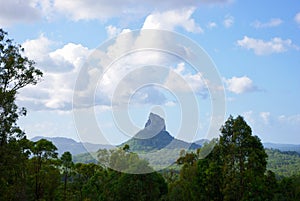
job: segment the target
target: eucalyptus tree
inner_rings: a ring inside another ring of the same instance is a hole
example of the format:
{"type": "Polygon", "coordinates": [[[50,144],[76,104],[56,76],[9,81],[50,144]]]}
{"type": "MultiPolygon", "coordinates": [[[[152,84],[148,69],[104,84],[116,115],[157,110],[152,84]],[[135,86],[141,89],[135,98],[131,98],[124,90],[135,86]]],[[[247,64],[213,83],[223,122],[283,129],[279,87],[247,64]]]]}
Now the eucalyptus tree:
{"type": "Polygon", "coordinates": [[[21,171],[25,164],[26,154],[24,154],[24,149],[27,149],[25,134],[17,124],[17,121],[20,116],[26,115],[26,109],[23,107],[18,107],[16,103],[16,96],[19,90],[28,85],[35,85],[42,78],[42,72],[34,67],[35,63],[23,54],[24,50],[20,45],[14,43],[13,40],[8,38],[8,34],[2,29],[0,29],[0,187],[0,197],[4,200],[18,199],[21,200],[26,196],[24,190],[24,172],[21,171]]]}

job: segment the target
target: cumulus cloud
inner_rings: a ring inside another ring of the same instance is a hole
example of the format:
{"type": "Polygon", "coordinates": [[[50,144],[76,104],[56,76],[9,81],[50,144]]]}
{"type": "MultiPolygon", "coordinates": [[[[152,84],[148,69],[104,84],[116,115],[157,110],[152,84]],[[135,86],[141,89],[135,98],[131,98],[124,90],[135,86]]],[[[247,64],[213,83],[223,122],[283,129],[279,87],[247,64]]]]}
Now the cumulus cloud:
{"type": "Polygon", "coordinates": [[[267,22],[264,23],[259,21],[256,21],[252,23],[252,26],[256,28],[262,28],[275,27],[280,25],[284,22],[279,18],[273,18],[271,19],[267,22]]]}
{"type": "Polygon", "coordinates": [[[237,45],[243,48],[253,50],[256,55],[268,55],[274,53],[280,53],[285,52],[289,49],[294,48],[298,49],[298,47],[293,44],[291,39],[288,39],[284,40],[278,37],[273,38],[269,41],[265,41],[260,39],[251,38],[247,36],[243,36],[245,37],[241,40],[237,40],[237,45]]]}
{"type": "Polygon", "coordinates": [[[203,32],[202,28],[195,23],[194,19],[191,18],[191,17],[195,10],[195,8],[183,8],[185,9],[171,10],[163,12],[155,12],[147,16],[147,17],[142,28],[145,29],[156,29],[173,30],[177,27],[181,27],[185,29],[186,31],[190,32],[201,33],[203,32]]]}
{"type": "Polygon", "coordinates": [[[49,53],[50,58],[53,60],[57,67],[58,66],[64,66],[71,65],[72,67],[72,69],[77,69],[82,66],[84,62],[90,53],[91,52],[88,48],[83,46],[80,44],[68,43],[61,48],[49,53]]]}
{"type": "Polygon", "coordinates": [[[36,62],[40,69],[44,70],[47,72],[56,72],[69,71],[76,67],[78,68],[83,63],[84,59],[89,53],[88,49],[79,44],[75,44],[71,43],[67,44],[61,49],[52,50],[56,44],[56,42],[52,41],[46,37],[42,33],[39,38],[30,40],[26,40],[22,45],[25,51],[24,53],[28,58],[33,60],[36,62]]]}
{"type": "Polygon", "coordinates": [[[295,22],[299,24],[300,26],[300,12],[298,12],[295,16],[294,18],[295,22]]]}
{"type": "Polygon", "coordinates": [[[246,76],[242,76],[244,77],[233,77],[229,79],[225,80],[226,86],[227,84],[227,90],[234,93],[239,94],[247,92],[255,91],[257,89],[254,85],[252,80],[248,77],[246,76]]]}
{"type": "Polygon", "coordinates": [[[54,45],[54,42],[50,40],[42,34],[37,39],[27,40],[22,44],[22,46],[25,50],[25,55],[31,59],[32,59],[37,62],[41,62],[45,60],[46,60],[49,55],[48,54],[50,51],[52,45],[54,45]]]}
{"type": "Polygon", "coordinates": [[[24,54],[31,59],[36,60],[36,67],[42,70],[44,73],[43,81],[35,86],[28,86],[22,90],[18,96],[18,101],[30,108],[38,110],[49,109],[70,110],[71,108],[74,85],[81,66],[85,61],[91,50],[78,44],[69,43],[58,49],[53,50],[53,45],[55,42],[50,40],[42,35],[39,38],[25,41],[22,45],[25,50],[24,54]]]}
{"type": "Polygon", "coordinates": [[[230,15],[226,15],[224,20],[223,23],[226,28],[230,28],[234,23],[234,17],[230,15]]]}

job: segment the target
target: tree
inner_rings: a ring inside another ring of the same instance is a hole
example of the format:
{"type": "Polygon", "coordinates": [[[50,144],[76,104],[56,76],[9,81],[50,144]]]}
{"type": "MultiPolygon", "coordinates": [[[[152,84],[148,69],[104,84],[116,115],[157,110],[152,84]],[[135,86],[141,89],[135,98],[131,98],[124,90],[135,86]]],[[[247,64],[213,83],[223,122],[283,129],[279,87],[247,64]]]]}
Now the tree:
{"type": "Polygon", "coordinates": [[[0,129],[0,146],[1,146],[8,142],[9,138],[14,136],[18,137],[22,137],[24,134],[17,125],[16,122],[20,114],[21,115],[26,115],[26,108],[21,108],[18,112],[18,108],[15,102],[16,95],[18,90],[30,84],[34,85],[39,81],[42,76],[42,72],[34,67],[34,62],[26,57],[22,56],[24,49],[19,45],[14,44],[12,40],[7,38],[7,33],[0,28],[0,113],[1,124],[0,129]]]}
{"type": "Polygon", "coordinates": [[[278,183],[276,179],[275,173],[271,172],[273,171],[268,170],[265,176],[265,200],[270,200],[268,201],[275,200],[276,200],[275,197],[276,193],[278,196],[278,183]]]}
{"type": "Polygon", "coordinates": [[[224,196],[224,200],[264,200],[263,196],[264,194],[264,176],[266,169],[266,160],[267,156],[260,140],[257,136],[252,136],[252,131],[251,129],[240,115],[235,120],[231,115],[220,130],[221,134],[219,143],[220,149],[220,154],[223,165],[223,183],[222,192],[224,196]]]}
{"type": "Polygon", "coordinates": [[[45,139],[41,139],[36,142],[33,142],[31,147],[31,151],[33,155],[33,158],[31,159],[33,166],[34,178],[35,200],[39,200],[44,197],[43,196],[45,191],[44,189],[45,183],[44,177],[47,176],[47,172],[53,170],[53,164],[54,166],[56,161],[51,160],[53,159],[57,159],[57,149],[55,145],[52,142],[45,139]]]}
{"type": "Polygon", "coordinates": [[[300,175],[296,175],[289,177],[285,177],[279,181],[278,186],[278,192],[274,200],[277,201],[296,201],[300,200],[300,175]]]}
{"type": "Polygon", "coordinates": [[[95,178],[99,178],[99,174],[102,174],[103,170],[104,169],[100,166],[96,164],[91,163],[87,164],[81,163],[76,163],[74,166],[74,170],[73,181],[70,186],[72,190],[73,196],[75,199],[73,200],[81,200],[79,201],[86,200],[90,200],[88,199],[94,200],[96,200],[92,198],[98,197],[101,192],[98,187],[98,183],[101,181],[95,178]]]}
{"type": "Polygon", "coordinates": [[[24,181],[25,175],[20,176],[21,170],[29,156],[24,155],[22,142],[20,140],[25,139],[24,132],[18,127],[17,122],[19,116],[26,115],[26,108],[19,108],[16,104],[16,96],[19,89],[31,84],[35,85],[39,81],[42,76],[42,72],[34,67],[34,62],[30,60],[22,54],[24,50],[21,46],[14,43],[11,39],[7,38],[7,33],[0,28],[0,185],[2,186],[0,189],[0,199],[9,200],[22,200],[26,193],[18,191],[25,186],[24,181]]]}
{"type": "MultiPolygon", "coordinates": [[[[215,145],[215,146],[208,156],[198,161],[197,166],[199,187],[198,187],[200,192],[201,190],[200,200],[223,200],[222,187],[222,169],[223,165],[220,156],[220,149],[218,144],[215,145]]],[[[206,149],[206,147],[205,146],[200,149],[206,149]]],[[[216,142],[211,142],[214,143],[216,142]]],[[[206,145],[209,146],[211,145],[206,145]]]]}
{"type": "Polygon", "coordinates": [[[117,185],[113,186],[114,191],[110,193],[115,193],[117,196],[115,200],[130,200],[134,201],[136,200],[145,201],[149,201],[153,200],[154,201],[158,200],[164,195],[167,193],[167,186],[165,182],[163,177],[158,173],[156,172],[152,172],[154,173],[142,174],[130,174],[124,173],[119,176],[117,180],[117,185]]]}
{"type": "Polygon", "coordinates": [[[221,166],[219,154],[219,150],[216,145],[209,155],[203,158],[202,153],[210,149],[212,145],[216,144],[218,141],[214,138],[210,143],[204,144],[196,153],[192,152],[181,152],[181,155],[177,162],[178,165],[183,165],[180,172],[180,176],[179,180],[172,183],[171,184],[169,189],[168,200],[218,200],[222,200],[221,187],[221,166]]]}
{"type": "Polygon", "coordinates": [[[62,166],[63,170],[64,180],[64,200],[67,200],[67,195],[66,197],[67,191],[67,185],[68,179],[71,174],[72,169],[74,165],[72,160],[72,156],[70,152],[64,152],[61,157],[62,166]]]}

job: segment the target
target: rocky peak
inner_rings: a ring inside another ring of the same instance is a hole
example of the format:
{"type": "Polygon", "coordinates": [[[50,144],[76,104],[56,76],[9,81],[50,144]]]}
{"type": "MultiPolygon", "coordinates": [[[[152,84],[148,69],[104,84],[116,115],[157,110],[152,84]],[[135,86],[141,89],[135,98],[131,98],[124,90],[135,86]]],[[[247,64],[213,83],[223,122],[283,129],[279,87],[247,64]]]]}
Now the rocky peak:
{"type": "Polygon", "coordinates": [[[145,128],[137,133],[134,138],[147,139],[151,138],[164,131],[166,131],[165,121],[163,118],[156,114],[152,113],[150,113],[148,120],[145,125],[145,128]]]}
{"type": "Polygon", "coordinates": [[[176,139],[172,136],[169,133],[166,129],[165,121],[163,118],[156,114],[152,113],[150,113],[149,117],[146,123],[144,128],[137,133],[133,138],[122,144],[127,144],[130,146],[130,150],[135,151],[141,151],[144,153],[145,151],[160,150],[165,148],[170,149],[185,149],[189,148],[196,149],[202,147],[199,145],[197,145],[193,143],[188,143],[181,140],[176,139]]]}
{"type": "Polygon", "coordinates": [[[152,113],[150,113],[148,120],[145,125],[145,129],[151,129],[155,128],[155,129],[160,131],[164,131],[166,130],[165,121],[163,118],[156,114],[152,113]]]}

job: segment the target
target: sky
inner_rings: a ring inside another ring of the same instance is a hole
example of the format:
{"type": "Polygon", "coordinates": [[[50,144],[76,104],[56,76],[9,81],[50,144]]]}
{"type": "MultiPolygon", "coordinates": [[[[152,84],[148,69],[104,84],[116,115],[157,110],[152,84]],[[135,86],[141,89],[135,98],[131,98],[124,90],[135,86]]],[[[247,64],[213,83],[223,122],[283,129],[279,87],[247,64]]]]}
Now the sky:
{"type": "Polygon", "coordinates": [[[24,55],[36,62],[36,67],[42,70],[44,74],[42,81],[35,86],[27,86],[18,93],[18,105],[27,107],[28,115],[19,119],[19,124],[29,138],[36,136],[66,137],[89,142],[118,144],[128,139],[145,124],[151,111],[157,113],[165,118],[167,130],[175,137],[188,141],[219,136],[218,129],[230,115],[242,115],[251,127],[254,135],[258,136],[264,142],[300,144],[300,2],[296,0],[283,1],[233,0],[167,0],[161,1],[117,0],[113,1],[97,0],[82,1],[76,0],[13,0],[7,1],[1,0],[0,25],[16,43],[21,44],[25,50],[24,55]],[[193,56],[204,57],[201,61],[194,63],[193,56]],[[225,105],[221,104],[224,97],[225,105]],[[178,56],[172,53],[178,51],[178,56]]]}

